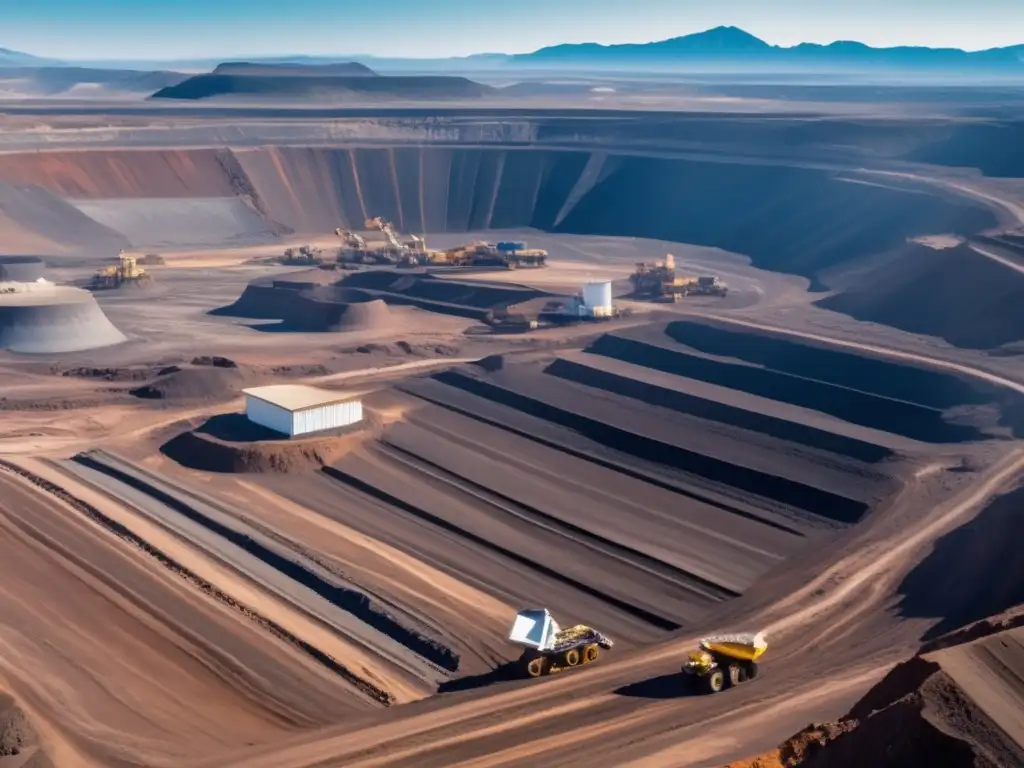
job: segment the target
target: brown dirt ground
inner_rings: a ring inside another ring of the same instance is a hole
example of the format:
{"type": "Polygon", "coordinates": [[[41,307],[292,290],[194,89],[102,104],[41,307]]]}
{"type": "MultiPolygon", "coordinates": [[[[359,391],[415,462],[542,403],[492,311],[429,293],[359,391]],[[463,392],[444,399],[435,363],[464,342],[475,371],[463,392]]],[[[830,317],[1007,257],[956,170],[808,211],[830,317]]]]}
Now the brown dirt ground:
{"type": "Polygon", "coordinates": [[[915,657],[896,666],[840,720],[808,726],[774,750],[754,758],[731,763],[724,768],[810,768],[872,766],[900,766],[914,764],[992,768],[1020,764],[1024,759],[1024,746],[1020,724],[1022,673],[1019,630],[999,630],[1019,613],[1018,608],[1010,614],[973,624],[969,632],[955,632],[941,638],[946,650],[915,657]]]}

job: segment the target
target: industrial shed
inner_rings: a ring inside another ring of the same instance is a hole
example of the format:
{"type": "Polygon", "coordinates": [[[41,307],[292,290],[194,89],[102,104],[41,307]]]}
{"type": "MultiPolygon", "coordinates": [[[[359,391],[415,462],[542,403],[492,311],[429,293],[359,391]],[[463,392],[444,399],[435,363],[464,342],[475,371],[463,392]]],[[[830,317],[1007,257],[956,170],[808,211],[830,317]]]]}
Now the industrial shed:
{"type": "Polygon", "coordinates": [[[246,400],[246,416],[252,422],[289,437],[293,437],[345,428],[361,422],[363,418],[362,401],[354,395],[325,390],[307,385],[272,385],[242,390],[246,400]]]}

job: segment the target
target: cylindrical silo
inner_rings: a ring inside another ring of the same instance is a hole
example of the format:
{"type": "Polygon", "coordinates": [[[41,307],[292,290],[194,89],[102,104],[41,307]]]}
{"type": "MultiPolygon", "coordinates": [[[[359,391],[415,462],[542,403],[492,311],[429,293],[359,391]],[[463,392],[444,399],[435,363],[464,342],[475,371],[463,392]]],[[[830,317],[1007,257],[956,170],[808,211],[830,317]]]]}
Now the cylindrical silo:
{"type": "Polygon", "coordinates": [[[583,292],[583,302],[587,309],[593,314],[607,314],[611,312],[612,308],[612,283],[609,281],[601,281],[597,282],[589,282],[584,285],[583,292]]]}

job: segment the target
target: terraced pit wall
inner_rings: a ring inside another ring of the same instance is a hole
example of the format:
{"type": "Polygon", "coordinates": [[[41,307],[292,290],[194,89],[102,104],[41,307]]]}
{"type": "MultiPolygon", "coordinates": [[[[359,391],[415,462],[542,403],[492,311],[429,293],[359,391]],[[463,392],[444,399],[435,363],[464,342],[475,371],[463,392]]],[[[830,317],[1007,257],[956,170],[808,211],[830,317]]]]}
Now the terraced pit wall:
{"type": "MultiPolygon", "coordinates": [[[[284,147],[251,149],[125,150],[27,153],[0,155],[0,183],[35,187],[69,201],[110,228],[126,230],[135,241],[146,235],[103,209],[124,211],[123,200],[151,200],[156,210],[145,212],[146,229],[165,232],[183,228],[161,226],[161,217],[177,217],[190,200],[236,199],[235,207],[224,207],[221,225],[204,219],[203,238],[229,240],[284,231],[324,234],[339,226],[359,229],[367,216],[385,216],[404,232],[453,232],[528,227],[557,232],[657,238],[717,247],[749,255],[758,266],[809,276],[833,264],[895,247],[911,236],[938,231],[973,232],[995,225],[994,216],[978,204],[929,195],[919,190],[855,183],[830,170],[753,162],[711,162],[600,151],[514,147],[407,146],[362,148],[284,147]]],[[[20,206],[12,212],[23,226],[32,225],[33,207],[20,206]]]]}

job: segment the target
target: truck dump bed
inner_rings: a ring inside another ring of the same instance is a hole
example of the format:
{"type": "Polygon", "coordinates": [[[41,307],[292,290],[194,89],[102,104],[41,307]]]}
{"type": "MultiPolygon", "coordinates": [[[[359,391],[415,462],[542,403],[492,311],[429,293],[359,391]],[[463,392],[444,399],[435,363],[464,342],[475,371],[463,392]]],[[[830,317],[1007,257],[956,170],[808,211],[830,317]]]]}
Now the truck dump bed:
{"type": "Polygon", "coordinates": [[[743,661],[755,661],[767,650],[767,642],[764,633],[754,634],[735,634],[711,636],[700,640],[700,646],[708,652],[743,661]]]}
{"type": "Polygon", "coordinates": [[[613,641],[600,632],[586,625],[577,625],[564,629],[559,626],[547,609],[529,609],[518,612],[509,635],[509,640],[517,644],[543,652],[551,652],[556,653],[587,644],[597,644],[606,649],[612,647],[613,641]]]}

